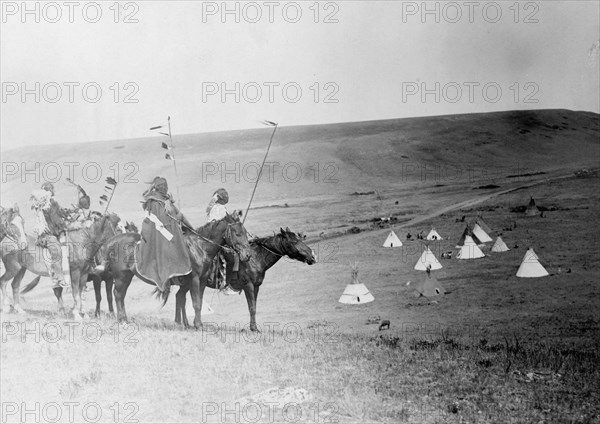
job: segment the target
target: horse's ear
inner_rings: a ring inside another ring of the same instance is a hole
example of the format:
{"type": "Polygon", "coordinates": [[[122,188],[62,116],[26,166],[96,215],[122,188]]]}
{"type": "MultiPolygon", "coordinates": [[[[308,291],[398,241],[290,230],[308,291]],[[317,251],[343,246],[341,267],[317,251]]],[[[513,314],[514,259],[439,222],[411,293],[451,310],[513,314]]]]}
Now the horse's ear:
{"type": "Polygon", "coordinates": [[[284,230],[280,227],[280,232],[281,234],[285,234],[284,230]]]}
{"type": "Polygon", "coordinates": [[[286,232],[288,232],[288,233],[292,231],[288,228],[290,227],[286,227],[286,232]]]}
{"type": "Polygon", "coordinates": [[[17,203],[15,203],[13,209],[16,213],[19,213],[19,207],[17,203]]]}

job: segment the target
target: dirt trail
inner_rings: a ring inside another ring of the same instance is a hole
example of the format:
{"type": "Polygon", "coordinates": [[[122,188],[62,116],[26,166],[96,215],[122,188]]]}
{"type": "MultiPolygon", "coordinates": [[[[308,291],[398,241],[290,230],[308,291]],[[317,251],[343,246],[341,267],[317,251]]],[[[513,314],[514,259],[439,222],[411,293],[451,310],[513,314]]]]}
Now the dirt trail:
{"type": "MultiPolygon", "coordinates": [[[[438,209],[434,212],[419,216],[402,223],[393,226],[394,230],[410,227],[430,220],[443,214],[464,208],[473,206],[498,196],[506,194],[522,189],[562,179],[571,178],[574,176],[573,171],[566,174],[562,174],[551,176],[545,175],[544,178],[533,180],[523,184],[491,193],[485,194],[438,209]]],[[[344,234],[337,236],[329,237],[326,239],[348,237],[353,237],[354,241],[362,240],[375,234],[389,232],[390,228],[365,230],[359,234],[344,234]]],[[[598,171],[598,169],[591,169],[592,173],[598,171]]]]}

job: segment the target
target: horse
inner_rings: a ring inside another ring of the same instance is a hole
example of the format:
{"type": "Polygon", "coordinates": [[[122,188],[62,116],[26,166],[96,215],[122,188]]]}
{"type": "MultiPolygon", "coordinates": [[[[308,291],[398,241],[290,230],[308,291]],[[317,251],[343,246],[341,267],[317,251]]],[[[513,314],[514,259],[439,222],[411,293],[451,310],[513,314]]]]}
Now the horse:
{"type": "MultiPolygon", "coordinates": [[[[105,284],[105,289],[108,307],[110,316],[114,316],[113,295],[114,278],[109,267],[107,267],[101,274],[89,273],[88,276],[88,282],[92,281],[94,289],[96,302],[95,317],[99,317],[101,313],[101,304],[102,298],[101,289],[101,285],[104,280],[105,284]]],[[[121,233],[140,233],[137,227],[133,222],[127,221],[123,227],[121,233]]],[[[103,246],[98,253],[96,257],[97,262],[100,263],[105,254],[106,246],[103,246]]]]}
{"type": "MultiPolygon", "coordinates": [[[[305,244],[306,236],[294,233],[288,228],[284,230],[280,228],[280,233],[267,237],[254,239],[250,242],[251,252],[251,260],[240,264],[238,275],[238,280],[228,282],[233,289],[237,291],[243,290],[246,298],[250,315],[250,331],[258,331],[256,323],[256,306],[259,289],[265,277],[266,271],[278,262],[282,257],[286,256],[292,259],[312,265],[316,262],[312,249],[305,244]]],[[[176,296],[177,300],[175,322],[180,323],[183,318],[183,324],[187,329],[189,325],[185,311],[186,295],[191,286],[182,285],[176,296]]],[[[216,288],[214,282],[207,287],[216,288]]],[[[229,276],[231,272],[228,266],[227,275],[229,276]]],[[[202,292],[205,287],[201,287],[202,292]]]]}
{"type": "Polygon", "coordinates": [[[11,208],[5,208],[1,207],[0,212],[0,241],[7,237],[20,246],[26,245],[27,241],[24,228],[24,221],[20,213],[18,205],[16,204],[11,208]]]}
{"type": "MultiPolygon", "coordinates": [[[[194,231],[186,231],[183,235],[190,256],[192,272],[187,275],[171,279],[170,284],[161,294],[163,306],[166,302],[170,291],[170,285],[190,284],[192,288],[192,296],[196,313],[194,323],[196,328],[202,328],[200,315],[203,291],[198,290],[202,280],[205,284],[212,261],[224,244],[238,253],[242,262],[250,259],[250,248],[245,228],[239,219],[239,213],[227,214],[227,215],[219,221],[213,221],[194,231]]],[[[156,285],[153,281],[146,279],[139,274],[135,262],[135,245],[141,240],[141,235],[136,233],[127,233],[113,237],[107,242],[106,251],[106,258],[114,279],[114,292],[117,309],[117,318],[119,322],[127,322],[127,317],[124,301],[128,288],[134,275],[149,285],[156,285]]]]}
{"type": "MultiPolygon", "coordinates": [[[[120,219],[115,213],[109,213],[93,223],[89,228],[67,229],[67,241],[69,248],[69,262],[72,292],[74,303],[72,311],[75,319],[85,318],[87,314],[83,311],[83,304],[81,295],[84,288],[96,254],[104,242],[116,234],[120,219]]],[[[16,271],[13,282],[13,293],[18,290],[25,271],[28,270],[40,276],[50,276],[44,260],[39,260],[44,254],[42,247],[36,244],[35,239],[30,235],[29,239],[31,248],[23,251],[18,254],[13,253],[7,256],[12,269],[16,271]]],[[[58,302],[59,313],[64,313],[64,305],[62,297],[63,287],[55,287],[53,290],[58,302]]],[[[37,286],[40,280],[36,278],[22,290],[20,294],[25,294],[37,286]]],[[[52,269],[56,264],[60,270],[60,261],[53,260],[52,269]]],[[[12,300],[18,305],[19,299],[18,295],[12,300]]],[[[6,282],[0,281],[3,290],[6,282]]]]}
{"type": "MultiPolygon", "coordinates": [[[[2,241],[1,252],[19,250],[27,246],[27,239],[24,228],[24,222],[17,204],[10,208],[6,208],[0,207],[0,241],[2,241]]],[[[0,303],[0,311],[3,305],[10,306],[10,300],[7,295],[4,284],[2,284],[2,295],[3,299],[0,303]]],[[[0,281],[10,280],[11,276],[7,267],[4,272],[0,277],[0,281]]]]}

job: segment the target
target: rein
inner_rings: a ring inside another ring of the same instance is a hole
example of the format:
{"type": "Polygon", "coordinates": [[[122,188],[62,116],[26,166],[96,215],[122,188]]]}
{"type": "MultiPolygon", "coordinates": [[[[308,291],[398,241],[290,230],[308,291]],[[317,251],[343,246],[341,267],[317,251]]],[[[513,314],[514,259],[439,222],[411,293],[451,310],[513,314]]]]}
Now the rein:
{"type": "Polygon", "coordinates": [[[287,254],[281,254],[273,251],[262,244],[260,243],[255,243],[260,247],[261,247],[266,250],[273,254],[278,256],[283,257],[287,256],[287,254]]]}
{"type": "MultiPolygon", "coordinates": [[[[225,250],[229,249],[234,251],[239,254],[239,251],[234,247],[224,246],[218,243],[203,236],[194,230],[195,229],[188,228],[190,231],[198,237],[225,250]]],[[[236,224],[227,223],[227,228],[225,234],[225,238],[226,242],[231,240],[231,226],[236,224]]]]}

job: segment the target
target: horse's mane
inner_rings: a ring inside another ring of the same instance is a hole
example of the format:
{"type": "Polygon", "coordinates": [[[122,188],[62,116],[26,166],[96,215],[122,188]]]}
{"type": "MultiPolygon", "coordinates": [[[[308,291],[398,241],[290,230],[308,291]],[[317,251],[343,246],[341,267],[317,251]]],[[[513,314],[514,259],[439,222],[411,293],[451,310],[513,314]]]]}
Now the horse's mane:
{"type": "Polygon", "coordinates": [[[280,234],[275,234],[271,236],[259,237],[255,237],[248,242],[252,245],[263,245],[267,242],[273,240],[274,240],[278,237],[282,237],[282,235],[280,234]]]}
{"type": "Polygon", "coordinates": [[[202,226],[198,227],[195,231],[201,235],[205,237],[211,234],[216,227],[224,218],[223,219],[218,221],[214,220],[209,222],[202,226]]]}

